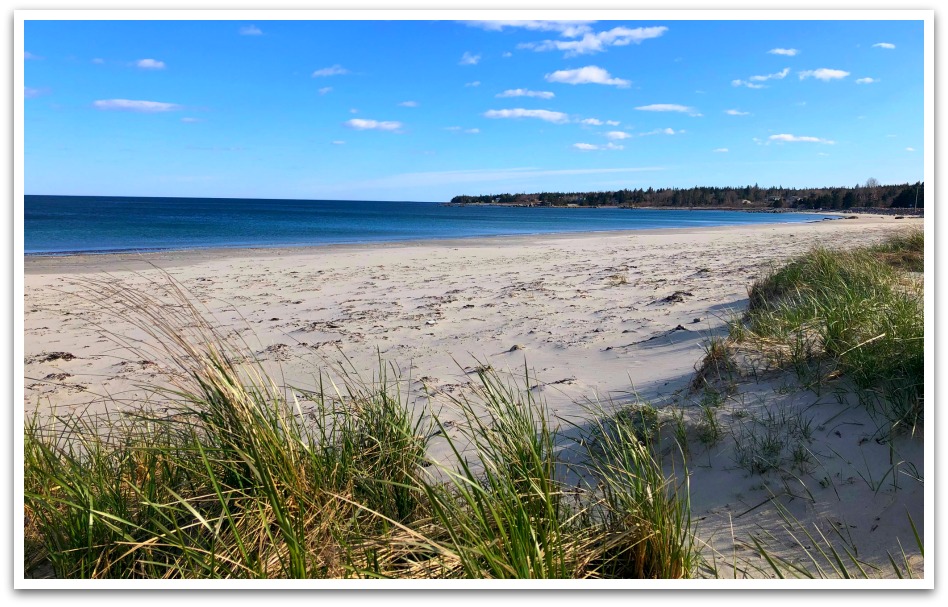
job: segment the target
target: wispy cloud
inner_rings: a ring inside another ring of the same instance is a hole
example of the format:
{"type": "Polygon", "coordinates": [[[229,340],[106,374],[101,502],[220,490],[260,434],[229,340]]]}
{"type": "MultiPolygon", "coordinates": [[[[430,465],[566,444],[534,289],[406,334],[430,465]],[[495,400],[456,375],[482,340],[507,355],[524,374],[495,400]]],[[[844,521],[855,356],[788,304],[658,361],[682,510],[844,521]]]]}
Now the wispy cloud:
{"type": "Polygon", "coordinates": [[[584,33],[580,40],[546,40],[539,42],[531,42],[519,44],[517,48],[530,49],[540,52],[554,50],[565,51],[565,57],[571,57],[586,54],[591,54],[605,51],[608,46],[625,46],[633,43],[638,44],[648,39],[660,37],[669,29],[664,26],[657,26],[653,27],[641,27],[633,29],[625,27],[616,27],[610,30],[594,33],[590,32],[584,33]]]}
{"type": "Polygon", "coordinates": [[[166,65],[163,61],[161,61],[149,58],[145,58],[140,60],[135,63],[136,67],[143,69],[147,69],[158,70],[165,69],[166,65]]]}
{"type": "Polygon", "coordinates": [[[632,135],[626,132],[622,131],[610,131],[604,135],[609,139],[616,140],[620,140],[627,139],[632,137],[632,135]]]}
{"type": "Polygon", "coordinates": [[[635,107],[635,109],[640,111],[663,112],[673,112],[686,113],[694,117],[698,117],[703,116],[695,108],[677,104],[652,104],[648,105],[635,107]]]}
{"type": "Polygon", "coordinates": [[[410,100],[408,101],[404,101],[399,103],[398,105],[402,107],[412,107],[410,108],[418,107],[418,103],[419,102],[410,100]]]}
{"type": "Polygon", "coordinates": [[[761,75],[754,75],[745,80],[736,79],[731,82],[732,86],[743,86],[748,88],[757,89],[766,88],[766,86],[759,83],[771,80],[779,80],[784,78],[790,73],[790,68],[784,68],[783,70],[771,74],[761,75]]]}
{"type": "Polygon", "coordinates": [[[891,43],[883,42],[879,42],[881,43],[876,43],[871,46],[875,48],[891,49],[895,49],[896,45],[891,43]]]}
{"type": "Polygon", "coordinates": [[[782,79],[786,77],[790,72],[790,68],[785,68],[778,72],[770,74],[764,75],[756,75],[749,78],[752,81],[758,82],[765,81],[773,79],[782,79]]]}
{"type": "Polygon", "coordinates": [[[807,142],[811,143],[834,144],[835,142],[831,140],[809,136],[797,136],[790,134],[778,134],[776,135],[771,135],[769,138],[770,141],[785,142],[807,142]]]}
{"type": "Polygon", "coordinates": [[[355,130],[371,130],[392,131],[396,131],[402,128],[403,124],[397,121],[379,121],[368,119],[350,119],[343,124],[355,130]]]}
{"type": "Polygon", "coordinates": [[[737,79],[731,81],[732,86],[742,86],[753,89],[761,89],[766,88],[766,85],[758,84],[753,82],[737,79]]]}
{"type": "Polygon", "coordinates": [[[561,112],[552,111],[540,109],[533,109],[515,108],[513,109],[490,110],[482,114],[488,118],[534,118],[557,124],[562,124],[569,121],[568,116],[561,112]]]}
{"type": "Polygon", "coordinates": [[[179,120],[183,123],[197,123],[202,122],[202,120],[198,118],[192,117],[183,117],[179,120]]]}
{"type": "Polygon", "coordinates": [[[259,36],[264,34],[257,26],[253,25],[245,26],[239,29],[239,34],[245,36],[259,36]]]}
{"type": "Polygon", "coordinates": [[[771,80],[779,80],[785,78],[790,72],[790,68],[784,68],[783,70],[771,74],[761,75],[755,75],[750,77],[746,80],[736,79],[731,81],[732,86],[743,86],[749,88],[756,89],[765,88],[765,85],[759,84],[761,82],[765,82],[771,80]]]}
{"type": "Polygon", "coordinates": [[[783,48],[775,48],[768,51],[768,54],[771,54],[787,56],[795,56],[801,52],[797,49],[791,48],[787,49],[783,48]]]}
{"type": "Polygon", "coordinates": [[[459,65],[475,65],[481,60],[481,55],[473,55],[469,52],[464,52],[459,62],[459,65]]]}
{"type": "Polygon", "coordinates": [[[608,144],[601,145],[586,143],[575,143],[572,147],[578,150],[583,151],[612,150],[623,150],[624,146],[609,142],[608,144]]]}
{"type": "Polygon", "coordinates": [[[626,88],[630,86],[631,82],[627,80],[612,77],[610,73],[606,70],[596,66],[588,66],[571,70],[558,70],[545,76],[546,81],[570,84],[599,84],[616,86],[620,88],[626,88]]]}
{"type": "Polygon", "coordinates": [[[481,85],[481,81],[473,81],[471,82],[465,83],[464,87],[477,87],[481,85]]]}
{"type": "Polygon", "coordinates": [[[713,150],[713,152],[718,153],[725,153],[729,152],[729,149],[727,148],[717,148],[713,150]]]}
{"type": "Polygon", "coordinates": [[[801,71],[797,73],[801,81],[811,77],[819,80],[826,81],[845,78],[850,75],[850,73],[842,70],[826,68],[818,68],[820,69],[801,71]]]}
{"type": "Polygon", "coordinates": [[[611,126],[618,126],[621,124],[620,121],[611,120],[607,120],[603,121],[596,118],[588,118],[580,121],[581,124],[596,126],[600,126],[604,124],[611,126]]]}
{"type": "Polygon", "coordinates": [[[906,146],[905,151],[912,152],[917,151],[913,148],[911,147],[907,147],[906,146]]]}
{"type": "Polygon", "coordinates": [[[662,135],[673,135],[683,133],[685,132],[683,130],[677,131],[671,128],[659,128],[651,131],[640,133],[639,136],[662,135]]]}
{"type": "Polygon", "coordinates": [[[470,26],[477,27],[489,31],[502,31],[506,28],[518,28],[533,31],[554,31],[565,37],[576,37],[591,30],[590,24],[596,22],[588,20],[499,20],[490,21],[474,20],[463,22],[470,26]]]}
{"type": "Polygon", "coordinates": [[[349,70],[345,69],[340,65],[336,64],[329,67],[323,68],[316,70],[312,73],[312,77],[325,77],[337,75],[341,75],[348,74],[349,70]]]}
{"type": "Polygon", "coordinates": [[[346,142],[343,140],[334,140],[330,143],[333,145],[345,145],[346,142]]]}
{"type": "Polygon", "coordinates": [[[143,100],[113,99],[99,100],[93,102],[93,106],[97,109],[111,111],[127,111],[147,113],[156,113],[174,111],[184,109],[181,105],[171,103],[143,100]]]}
{"type": "Polygon", "coordinates": [[[444,131],[445,130],[458,133],[462,132],[468,134],[477,134],[481,131],[477,128],[468,128],[466,129],[459,126],[451,126],[449,127],[445,127],[444,131]]]}
{"type": "Polygon", "coordinates": [[[509,89],[495,96],[499,98],[516,97],[532,97],[545,99],[549,99],[555,96],[554,92],[542,91],[535,91],[517,88],[519,89],[509,89]]]}
{"type": "Polygon", "coordinates": [[[736,109],[729,109],[724,112],[728,115],[735,116],[743,116],[750,115],[750,113],[745,111],[743,111],[736,109]]]}
{"type": "Polygon", "coordinates": [[[28,51],[24,51],[24,59],[27,60],[39,60],[43,58],[28,51]]]}
{"type": "Polygon", "coordinates": [[[101,58],[92,58],[91,63],[99,65],[105,64],[105,60],[101,58]]]}
{"type": "Polygon", "coordinates": [[[25,86],[24,89],[24,98],[34,98],[42,95],[45,91],[41,89],[25,86]]]}
{"type": "Polygon", "coordinates": [[[329,86],[328,86],[318,89],[318,91],[319,95],[323,95],[327,94],[333,90],[333,87],[329,86]]]}
{"type": "Polygon", "coordinates": [[[870,77],[863,77],[865,78],[860,78],[856,80],[856,84],[870,84],[879,82],[881,80],[870,77]]]}

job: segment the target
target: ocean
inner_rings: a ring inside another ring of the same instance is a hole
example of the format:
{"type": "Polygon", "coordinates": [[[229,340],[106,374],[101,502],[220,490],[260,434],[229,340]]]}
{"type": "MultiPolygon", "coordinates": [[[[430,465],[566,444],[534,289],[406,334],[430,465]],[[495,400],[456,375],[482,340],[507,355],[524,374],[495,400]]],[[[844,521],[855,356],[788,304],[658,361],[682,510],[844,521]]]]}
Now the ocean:
{"type": "Polygon", "coordinates": [[[24,202],[24,252],[28,255],[50,255],[220,248],[282,247],[555,233],[817,221],[824,216],[798,213],[755,213],[735,211],[590,208],[534,208],[491,206],[457,206],[434,202],[404,202],[311,200],[63,196],[26,195],[24,202]]]}

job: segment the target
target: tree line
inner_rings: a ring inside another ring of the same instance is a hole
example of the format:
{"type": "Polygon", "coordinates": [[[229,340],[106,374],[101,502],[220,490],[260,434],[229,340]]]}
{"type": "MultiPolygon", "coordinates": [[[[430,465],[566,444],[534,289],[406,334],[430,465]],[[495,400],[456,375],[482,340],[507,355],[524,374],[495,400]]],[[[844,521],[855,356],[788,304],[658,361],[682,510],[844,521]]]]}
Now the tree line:
{"type": "Polygon", "coordinates": [[[460,195],[450,199],[453,204],[502,204],[532,206],[583,206],[744,208],[846,209],[857,208],[924,208],[924,182],[884,185],[871,178],[864,184],[851,187],[799,188],[745,186],[741,187],[715,187],[624,189],[616,191],[584,192],[503,193],[474,196],[460,195]]]}

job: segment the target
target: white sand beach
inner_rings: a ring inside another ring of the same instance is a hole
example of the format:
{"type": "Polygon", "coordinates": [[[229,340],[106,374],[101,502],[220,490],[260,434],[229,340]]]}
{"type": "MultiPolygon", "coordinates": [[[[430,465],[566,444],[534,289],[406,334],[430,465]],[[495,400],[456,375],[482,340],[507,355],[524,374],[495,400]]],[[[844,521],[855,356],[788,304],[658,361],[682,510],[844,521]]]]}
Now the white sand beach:
{"type": "MultiPolygon", "coordinates": [[[[202,251],[60,257],[28,257],[25,262],[25,412],[94,412],[121,408],[123,399],[141,394],[140,385],[160,381],[160,363],[120,349],[102,330],[133,337],[139,334],[81,298],[88,288],[83,280],[106,278],[148,292],[166,271],[222,326],[243,338],[260,358],[275,366],[288,385],[312,387],[319,368],[347,356],[357,368],[371,375],[380,357],[411,379],[414,399],[424,402],[424,392],[460,394],[480,364],[522,379],[526,363],[533,393],[546,399],[554,416],[577,417],[586,398],[614,407],[640,399],[665,407],[675,403],[689,414],[687,389],[709,336],[722,334],[727,320],[744,312],[748,287],[770,267],[818,245],[843,248],[874,243],[899,230],[922,225],[922,219],[862,215],[857,218],[807,223],[319,247],[300,249],[202,251]]],[[[815,428],[813,448],[820,462],[806,479],[753,475],[734,465],[732,447],[693,446],[689,463],[691,501],[699,532],[726,560],[747,554],[748,535],[781,526],[772,504],[780,501],[800,520],[832,534],[845,533],[859,548],[859,557],[885,564],[886,552],[915,549],[905,512],[910,512],[922,533],[923,483],[904,478],[897,490],[881,480],[894,452],[924,476],[921,438],[879,444],[869,415],[828,395],[804,394],[786,398],[786,406],[809,411],[815,428]],[[769,500],[778,487],[787,491],[769,500]]],[[[727,402],[728,411],[755,406],[751,394],[781,395],[774,382],[744,388],[744,402],[727,402]]],[[[724,421],[736,433],[742,414],[724,421]]]]}

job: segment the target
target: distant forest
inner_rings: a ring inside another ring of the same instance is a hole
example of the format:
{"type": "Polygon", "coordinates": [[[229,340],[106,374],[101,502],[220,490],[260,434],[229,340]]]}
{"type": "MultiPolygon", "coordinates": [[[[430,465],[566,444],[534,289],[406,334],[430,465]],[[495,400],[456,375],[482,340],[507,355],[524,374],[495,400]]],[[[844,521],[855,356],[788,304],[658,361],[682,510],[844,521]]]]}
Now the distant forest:
{"type": "Polygon", "coordinates": [[[476,196],[460,195],[451,199],[452,204],[498,204],[532,206],[593,206],[648,207],[674,207],[806,209],[901,208],[924,208],[924,182],[893,185],[882,185],[870,178],[865,184],[852,187],[808,188],[789,188],[779,187],[761,188],[756,185],[741,187],[716,187],[627,189],[601,192],[553,192],[512,194],[508,193],[476,196]]]}

